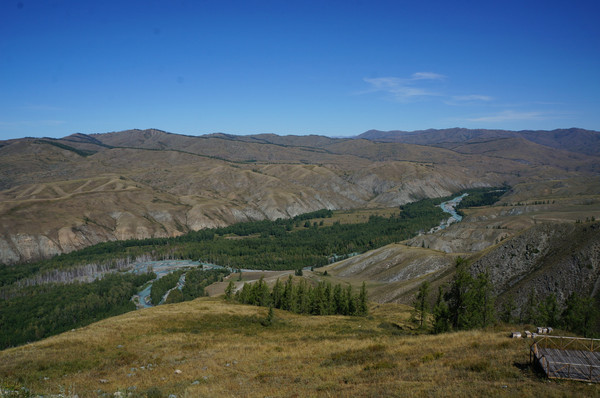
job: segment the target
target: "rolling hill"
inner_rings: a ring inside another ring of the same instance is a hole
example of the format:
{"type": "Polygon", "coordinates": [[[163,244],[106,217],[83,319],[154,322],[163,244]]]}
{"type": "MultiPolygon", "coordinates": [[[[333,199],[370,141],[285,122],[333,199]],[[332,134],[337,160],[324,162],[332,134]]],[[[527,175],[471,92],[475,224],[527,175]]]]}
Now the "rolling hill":
{"type": "MultiPolygon", "coordinates": [[[[516,133],[508,138],[496,131],[497,139],[482,141],[474,131],[445,132],[454,141],[453,145],[431,146],[431,133],[411,134],[412,138],[424,136],[419,143],[381,142],[375,133],[356,139],[336,139],[318,136],[281,136],[271,135],[237,136],[215,134],[197,137],[172,134],[157,130],[130,130],[104,134],[76,134],[59,139],[20,139],[0,142],[0,249],[0,263],[15,263],[43,258],[108,240],[135,238],[175,236],[189,231],[249,220],[285,218],[320,209],[348,209],[396,206],[426,197],[444,196],[464,188],[579,178],[596,176],[600,162],[598,156],[555,149],[547,145],[548,140],[558,147],[560,134],[551,131],[542,141],[547,144],[536,143],[516,133]]],[[[569,133],[594,138],[596,133],[576,131],[569,133]]]]}
{"type": "Polygon", "coordinates": [[[509,339],[510,325],[497,330],[467,331],[437,335],[417,334],[410,321],[410,307],[392,304],[372,306],[370,317],[325,316],[304,316],[276,310],[274,323],[266,327],[261,324],[268,310],[264,308],[226,303],[219,299],[205,298],[189,302],[162,306],[133,312],[109,319],[28,345],[0,351],[0,377],[6,384],[0,386],[7,393],[21,390],[33,394],[73,396],[130,396],[135,397],[174,396],[332,396],[345,397],[368,396],[517,396],[527,397],[550,396],[593,396],[598,394],[598,386],[586,383],[550,382],[540,378],[528,364],[529,341],[522,339],[509,339]]]}

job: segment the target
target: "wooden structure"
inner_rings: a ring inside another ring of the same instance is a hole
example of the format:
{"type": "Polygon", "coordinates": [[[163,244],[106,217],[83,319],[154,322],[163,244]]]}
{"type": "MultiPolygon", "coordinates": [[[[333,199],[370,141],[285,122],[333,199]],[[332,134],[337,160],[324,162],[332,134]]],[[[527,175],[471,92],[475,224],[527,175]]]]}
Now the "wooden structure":
{"type": "Polygon", "coordinates": [[[554,336],[535,336],[534,341],[530,349],[530,361],[537,363],[546,374],[548,378],[555,378],[577,380],[591,382],[600,382],[600,339],[554,336]]]}

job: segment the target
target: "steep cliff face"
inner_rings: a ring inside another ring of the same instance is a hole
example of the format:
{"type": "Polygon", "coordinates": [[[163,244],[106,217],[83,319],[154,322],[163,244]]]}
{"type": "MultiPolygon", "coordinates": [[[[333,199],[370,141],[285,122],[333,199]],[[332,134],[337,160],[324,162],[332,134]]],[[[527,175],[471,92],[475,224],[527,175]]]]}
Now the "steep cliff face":
{"type": "Polygon", "coordinates": [[[527,302],[530,292],[534,291],[538,298],[542,299],[553,292],[561,304],[573,292],[588,295],[597,295],[600,281],[600,223],[585,223],[579,224],[563,223],[561,224],[539,224],[504,242],[473,264],[471,269],[474,273],[487,271],[501,302],[510,295],[514,297],[515,302],[519,308],[527,302]]]}

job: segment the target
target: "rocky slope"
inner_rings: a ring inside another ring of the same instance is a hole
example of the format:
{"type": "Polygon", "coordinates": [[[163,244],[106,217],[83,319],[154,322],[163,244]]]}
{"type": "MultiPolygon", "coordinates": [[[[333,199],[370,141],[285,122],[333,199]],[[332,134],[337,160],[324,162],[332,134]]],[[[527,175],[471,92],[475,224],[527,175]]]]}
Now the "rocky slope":
{"type": "Polygon", "coordinates": [[[555,294],[559,303],[564,303],[567,297],[574,292],[585,295],[596,295],[600,286],[600,223],[594,223],[566,223],[538,224],[499,245],[481,258],[472,265],[472,272],[488,272],[496,293],[500,296],[501,302],[510,296],[514,297],[518,309],[526,303],[532,290],[538,299],[543,300],[547,295],[555,294]]]}

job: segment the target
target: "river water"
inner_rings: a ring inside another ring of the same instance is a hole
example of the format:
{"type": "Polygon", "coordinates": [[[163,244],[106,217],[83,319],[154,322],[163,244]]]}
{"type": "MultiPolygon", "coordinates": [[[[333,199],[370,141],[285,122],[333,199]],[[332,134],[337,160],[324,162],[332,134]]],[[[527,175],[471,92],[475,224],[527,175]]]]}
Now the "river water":
{"type": "MultiPolygon", "coordinates": [[[[222,269],[223,267],[213,264],[205,263],[189,260],[165,260],[161,261],[150,261],[134,263],[133,268],[129,272],[139,274],[154,271],[158,277],[149,283],[142,291],[132,297],[132,300],[136,305],[138,309],[152,307],[153,305],[150,301],[150,294],[153,282],[170,273],[182,269],[192,269],[200,266],[204,269],[222,269]]],[[[456,222],[460,222],[462,218],[456,211],[456,207],[467,194],[465,193],[439,205],[442,210],[450,215],[449,218],[441,222],[439,226],[432,229],[430,233],[443,229],[456,222]]],[[[177,284],[176,288],[181,290],[185,284],[185,274],[183,274],[177,284]]],[[[161,303],[165,301],[169,292],[162,298],[161,303]]],[[[257,270],[241,270],[242,272],[255,271],[257,270]]],[[[306,267],[305,270],[311,269],[306,267]]]]}
{"type": "MultiPolygon", "coordinates": [[[[219,269],[223,267],[217,265],[188,260],[165,260],[161,261],[149,261],[136,263],[132,264],[133,268],[129,272],[140,274],[150,272],[156,272],[157,278],[150,282],[144,289],[133,296],[131,300],[135,303],[138,309],[152,307],[153,305],[150,301],[150,294],[153,282],[168,274],[181,269],[191,269],[199,267],[203,269],[219,269]]],[[[185,284],[185,274],[183,274],[177,284],[176,288],[181,290],[185,284]]],[[[161,303],[163,302],[170,291],[162,298],[161,303]]]]}
{"type": "Polygon", "coordinates": [[[440,204],[440,208],[445,212],[450,214],[452,216],[446,221],[447,225],[448,225],[454,222],[460,222],[463,217],[456,212],[456,208],[461,201],[465,197],[469,195],[466,193],[449,200],[440,204]]]}
{"type": "Polygon", "coordinates": [[[431,233],[447,228],[450,225],[454,223],[462,221],[462,217],[456,212],[456,208],[461,201],[465,197],[469,195],[466,193],[444,202],[439,205],[442,210],[447,213],[451,216],[449,218],[441,222],[439,226],[433,228],[428,232],[431,233]]]}

